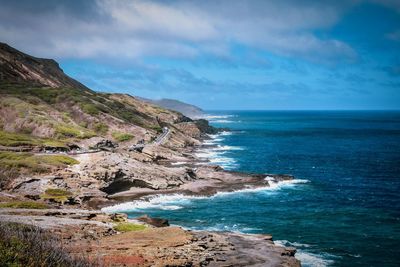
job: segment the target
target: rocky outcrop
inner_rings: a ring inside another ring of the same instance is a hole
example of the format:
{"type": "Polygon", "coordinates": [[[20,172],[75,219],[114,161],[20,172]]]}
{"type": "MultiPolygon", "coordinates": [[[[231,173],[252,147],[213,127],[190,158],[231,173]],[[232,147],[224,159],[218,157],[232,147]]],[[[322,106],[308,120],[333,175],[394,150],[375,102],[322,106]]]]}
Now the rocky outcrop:
{"type": "Polygon", "coordinates": [[[169,226],[169,224],[168,220],[160,218],[152,218],[147,215],[144,215],[137,218],[135,218],[139,221],[144,222],[155,227],[165,227],[169,226]]]}

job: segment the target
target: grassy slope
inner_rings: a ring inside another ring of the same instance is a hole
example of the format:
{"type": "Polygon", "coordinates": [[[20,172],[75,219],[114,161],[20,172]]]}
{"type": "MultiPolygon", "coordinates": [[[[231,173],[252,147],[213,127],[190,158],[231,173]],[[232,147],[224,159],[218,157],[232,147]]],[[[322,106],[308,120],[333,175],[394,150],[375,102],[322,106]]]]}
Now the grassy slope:
{"type": "MultiPolygon", "coordinates": [[[[134,125],[152,131],[160,131],[159,118],[172,122],[180,114],[139,101],[132,97],[120,94],[110,94],[98,93],[88,90],[69,88],[30,87],[28,85],[4,83],[0,85],[0,128],[4,128],[0,134],[2,138],[1,145],[10,146],[17,145],[43,145],[47,142],[56,142],[57,146],[62,146],[68,143],[95,136],[112,136],[111,134],[117,132],[111,122],[116,122],[128,125],[134,125]],[[37,137],[41,137],[40,141],[37,137]]],[[[119,131],[115,139],[127,140],[127,133],[119,131]],[[124,134],[126,138],[119,138],[124,134]]]]}

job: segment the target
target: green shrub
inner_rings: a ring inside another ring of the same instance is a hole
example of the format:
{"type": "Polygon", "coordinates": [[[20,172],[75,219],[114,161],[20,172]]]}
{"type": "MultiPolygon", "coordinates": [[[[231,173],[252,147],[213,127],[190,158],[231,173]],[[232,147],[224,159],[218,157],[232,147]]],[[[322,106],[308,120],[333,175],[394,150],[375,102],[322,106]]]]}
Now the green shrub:
{"type": "Polygon", "coordinates": [[[31,267],[36,266],[61,267],[68,267],[77,266],[81,267],[94,266],[84,259],[83,255],[77,256],[73,256],[66,251],[68,251],[62,244],[56,235],[52,234],[34,226],[12,223],[0,222],[0,266],[21,267],[27,266],[31,267]]]}
{"type": "Polygon", "coordinates": [[[68,191],[63,189],[55,188],[48,188],[50,189],[46,189],[45,194],[46,194],[50,196],[69,196],[72,194],[68,191]]]}
{"type": "Polygon", "coordinates": [[[77,129],[66,124],[62,125],[57,125],[55,128],[57,134],[66,137],[79,137],[81,134],[81,132],[77,129]]]}
{"type": "Polygon", "coordinates": [[[98,115],[100,111],[95,104],[89,103],[85,103],[81,105],[81,107],[82,111],[90,115],[98,115]]]}
{"type": "Polygon", "coordinates": [[[31,201],[12,201],[14,202],[10,202],[0,203],[0,208],[7,208],[26,209],[45,209],[49,208],[48,205],[47,205],[43,203],[31,201]]]}
{"type": "Polygon", "coordinates": [[[131,223],[119,223],[113,228],[117,231],[122,232],[136,231],[140,231],[146,229],[147,227],[146,225],[131,223]]]}
{"type": "Polygon", "coordinates": [[[40,145],[41,141],[25,134],[20,134],[2,131],[0,131],[0,145],[7,146],[31,146],[40,145]]]}
{"type": "Polygon", "coordinates": [[[68,200],[68,198],[72,196],[72,193],[66,190],[54,188],[55,189],[47,189],[44,194],[40,196],[43,199],[47,199],[62,203],[63,203],[68,200]]]}
{"type": "Polygon", "coordinates": [[[15,169],[19,170],[24,169],[34,173],[41,173],[48,172],[51,167],[64,167],[68,165],[74,165],[80,162],[68,156],[62,155],[35,155],[31,153],[7,152],[0,152],[0,170],[15,169]]]}
{"type": "Polygon", "coordinates": [[[157,125],[152,125],[154,126],[150,126],[149,128],[157,132],[158,133],[162,133],[162,128],[161,127],[157,125]]]}
{"type": "Polygon", "coordinates": [[[103,123],[96,123],[93,127],[94,130],[101,135],[105,135],[108,131],[109,126],[103,123]]]}
{"type": "Polygon", "coordinates": [[[35,156],[41,164],[42,163],[43,163],[56,166],[68,165],[72,165],[79,164],[79,163],[80,162],[75,159],[68,156],[62,155],[42,155],[38,156],[35,156]]]}
{"type": "Polygon", "coordinates": [[[112,135],[112,137],[116,140],[120,142],[128,141],[132,139],[134,136],[130,134],[126,133],[118,132],[113,132],[112,135]]]}
{"type": "Polygon", "coordinates": [[[5,146],[11,147],[26,146],[41,146],[62,147],[67,148],[66,142],[68,142],[68,140],[57,140],[46,138],[41,138],[30,136],[26,134],[14,133],[2,131],[0,129],[0,145],[5,146]]]}

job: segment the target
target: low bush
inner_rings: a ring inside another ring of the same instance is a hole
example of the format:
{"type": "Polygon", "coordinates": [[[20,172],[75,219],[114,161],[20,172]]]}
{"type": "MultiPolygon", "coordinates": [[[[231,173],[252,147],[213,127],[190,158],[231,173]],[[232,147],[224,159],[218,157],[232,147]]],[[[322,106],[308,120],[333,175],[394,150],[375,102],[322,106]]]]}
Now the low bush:
{"type": "Polygon", "coordinates": [[[49,208],[49,206],[43,203],[32,201],[14,201],[12,202],[6,202],[0,203],[0,208],[7,208],[26,209],[45,209],[49,208]]]}
{"type": "Polygon", "coordinates": [[[55,128],[56,134],[60,135],[64,137],[79,137],[81,134],[81,132],[77,129],[73,127],[66,124],[62,125],[57,125],[55,128]]]}
{"type": "Polygon", "coordinates": [[[56,202],[63,203],[68,200],[69,197],[72,196],[72,193],[66,190],[54,188],[55,189],[47,189],[43,195],[41,195],[41,198],[44,199],[52,200],[56,202]]]}
{"type": "Polygon", "coordinates": [[[46,172],[50,170],[54,167],[64,167],[68,165],[74,165],[80,162],[68,156],[62,155],[35,155],[31,153],[9,152],[0,152],[0,170],[4,171],[5,170],[15,169],[21,171],[22,168],[30,172],[37,173],[41,173],[46,172]]]}
{"type": "Polygon", "coordinates": [[[93,127],[94,130],[101,135],[105,135],[108,131],[109,126],[103,123],[96,123],[93,127]]]}
{"type": "Polygon", "coordinates": [[[20,134],[2,131],[0,131],[0,145],[5,146],[33,146],[40,145],[41,141],[25,134],[20,134]]]}
{"type": "Polygon", "coordinates": [[[146,229],[147,227],[146,225],[131,223],[119,223],[113,228],[117,231],[122,232],[139,231],[146,229]]]}
{"type": "Polygon", "coordinates": [[[8,132],[2,131],[0,129],[0,145],[10,147],[31,146],[29,147],[39,146],[63,147],[67,148],[67,147],[66,143],[69,141],[67,139],[61,140],[57,140],[46,138],[40,138],[25,134],[8,132]]]}
{"type": "Polygon", "coordinates": [[[112,135],[114,139],[120,142],[128,141],[132,139],[134,136],[130,134],[126,133],[118,132],[113,132],[112,135]]]}
{"type": "Polygon", "coordinates": [[[0,222],[0,266],[10,266],[17,267],[32,266],[67,267],[78,266],[76,267],[92,266],[92,264],[83,257],[74,256],[68,253],[66,249],[62,245],[60,241],[56,236],[37,227],[13,223],[0,222]]]}
{"type": "Polygon", "coordinates": [[[81,107],[82,111],[90,115],[98,115],[100,111],[95,104],[89,103],[85,103],[81,105],[81,107]]]}

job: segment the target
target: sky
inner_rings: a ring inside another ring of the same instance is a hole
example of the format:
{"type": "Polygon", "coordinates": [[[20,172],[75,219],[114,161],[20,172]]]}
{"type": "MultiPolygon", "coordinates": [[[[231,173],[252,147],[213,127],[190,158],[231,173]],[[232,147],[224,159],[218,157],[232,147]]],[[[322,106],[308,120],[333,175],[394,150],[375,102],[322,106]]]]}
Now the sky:
{"type": "Polygon", "coordinates": [[[125,93],[154,99],[171,98],[197,105],[207,110],[223,109],[228,110],[305,110],[400,109],[400,0],[296,1],[288,0],[267,1],[169,0],[160,1],[88,0],[84,1],[64,0],[55,1],[49,0],[0,0],[0,40],[24,52],[35,56],[56,59],[66,73],[96,91],[125,93]]]}

